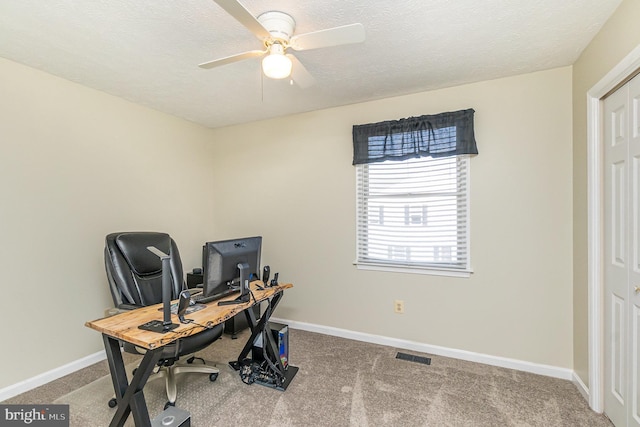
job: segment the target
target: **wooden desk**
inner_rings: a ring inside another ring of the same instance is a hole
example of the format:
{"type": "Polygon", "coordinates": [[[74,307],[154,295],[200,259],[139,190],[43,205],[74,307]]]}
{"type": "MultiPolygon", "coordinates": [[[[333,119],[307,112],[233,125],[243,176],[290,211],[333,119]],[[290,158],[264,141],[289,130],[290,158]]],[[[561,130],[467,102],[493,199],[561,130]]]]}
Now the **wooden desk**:
{"type": "MultiPolygon", "coordinates": [[[[252,297],[249,302],[235,305],[218,306],[216,301],[209,303],[206,308],[186,315],[188,319],[193,319],[193,323],[179,325],[176,329],[163,334],[139,329],[138,326],[154,319],[162,320],[163,315],[161,310],[162,304],[151,306],[125,312],[109,317],[87,322],[85,326],[102,333],[117,401],[118,408],[111,422],[110,426],[122,426],[131,412],[137,426],[152,426],[142,390],[160,357],[162,347],[181,338],[196,334],[221,323],[248,308],[265,301],[269,302],[267,309],[261,319],[256,319],[252,309],[246,311],[252,334],[238,358],[239,363],[247,354],[247,350],[253,343],[258,334],[268,328],[268,319],[282,296],[284,290],[294,286],[290,284],[282,284],[260,290],[261,281],[255,281],[250,284],[255,301],[252,297]],[[120,348],[119,339],[148,350],[129,384],[120,348]]],[[[232,300],[237,296],[234,295],[221,300],[232,300]]]]}

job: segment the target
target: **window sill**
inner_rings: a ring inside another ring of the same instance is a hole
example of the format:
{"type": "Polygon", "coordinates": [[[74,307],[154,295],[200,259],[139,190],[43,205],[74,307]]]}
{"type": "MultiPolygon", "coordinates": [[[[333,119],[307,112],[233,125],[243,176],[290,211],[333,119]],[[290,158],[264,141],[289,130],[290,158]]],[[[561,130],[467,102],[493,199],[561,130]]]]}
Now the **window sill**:
{"type": "Polygon", "coordinates": [[[405,266],[401,266],[385,264],[381,264],[361,262],[354,262],[354,264],[358,270],[365,270],[391,272],[413,274],[432,275],[465,278],[469,278],[473,271],[471,270],[456,270],[443,268],[425,267],[405,266]]]}

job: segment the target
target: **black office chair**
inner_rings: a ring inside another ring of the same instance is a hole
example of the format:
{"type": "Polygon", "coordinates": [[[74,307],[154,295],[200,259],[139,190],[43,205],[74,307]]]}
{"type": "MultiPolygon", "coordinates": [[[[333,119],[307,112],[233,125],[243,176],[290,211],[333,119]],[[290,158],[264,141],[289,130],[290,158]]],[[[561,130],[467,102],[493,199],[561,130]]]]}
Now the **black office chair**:
{"type": "MultiPolygon", "coordinates": [[[[184,288],[183,271],[178,249],[174,241],[168,234],[152,232],[122,232],[107,235],[104,255],[107,275],[114,304],[118,310],[129,310],[162,302],[162,262],[158,256],[148,250],[147,247],[153,246],[170,255],[172,299],[177,299],[184,288]]],[[[186,358],[187,364],[178,361],[181,357],[190,355],[203,349],[222,336],[223,330],[223,323],[197,334],[181,339],[164,347],[156,371],[148,379],[165,378],[167,396],[169,400],[165,406],[174,405],[177,393],[175,375],[188,372],[208,373],[211,381],[216,381],[219,372],[217,368],[204,364],[190,364],[196,359],[192,356],[186,358]]],[[[124,351],[134,354],[144,354],[145,350],[124,341],[124,351]]],[[[110,399],[109,407],[115,407],[117,403],[116,399],[110,399]]]]}

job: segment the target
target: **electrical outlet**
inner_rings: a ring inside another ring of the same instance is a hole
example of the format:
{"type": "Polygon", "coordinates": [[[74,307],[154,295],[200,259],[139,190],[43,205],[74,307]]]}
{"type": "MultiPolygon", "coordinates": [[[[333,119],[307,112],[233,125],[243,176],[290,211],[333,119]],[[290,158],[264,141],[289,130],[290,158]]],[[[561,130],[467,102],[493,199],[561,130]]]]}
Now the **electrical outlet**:
{"type": "Polygon", "coordinates": [[[404,301],[402,300],[395,300],[394,303],[394,312],[399,314],[403,314],[404,312],[404,301]]]}

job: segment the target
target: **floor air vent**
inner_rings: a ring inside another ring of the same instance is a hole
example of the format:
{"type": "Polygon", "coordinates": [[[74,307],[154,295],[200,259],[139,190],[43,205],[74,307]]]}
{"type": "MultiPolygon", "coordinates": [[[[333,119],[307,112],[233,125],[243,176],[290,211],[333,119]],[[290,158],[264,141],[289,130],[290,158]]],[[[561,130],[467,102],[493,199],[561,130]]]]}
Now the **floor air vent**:
{"type": "Polygon", "coordinates": [[[424,357],[420,356],[412,355],[404,353],[398,352],[396,355],[396,359],[398,359],[410,361],[428,365],[432,364],[431,363],[431,358],[424,357]]]}

